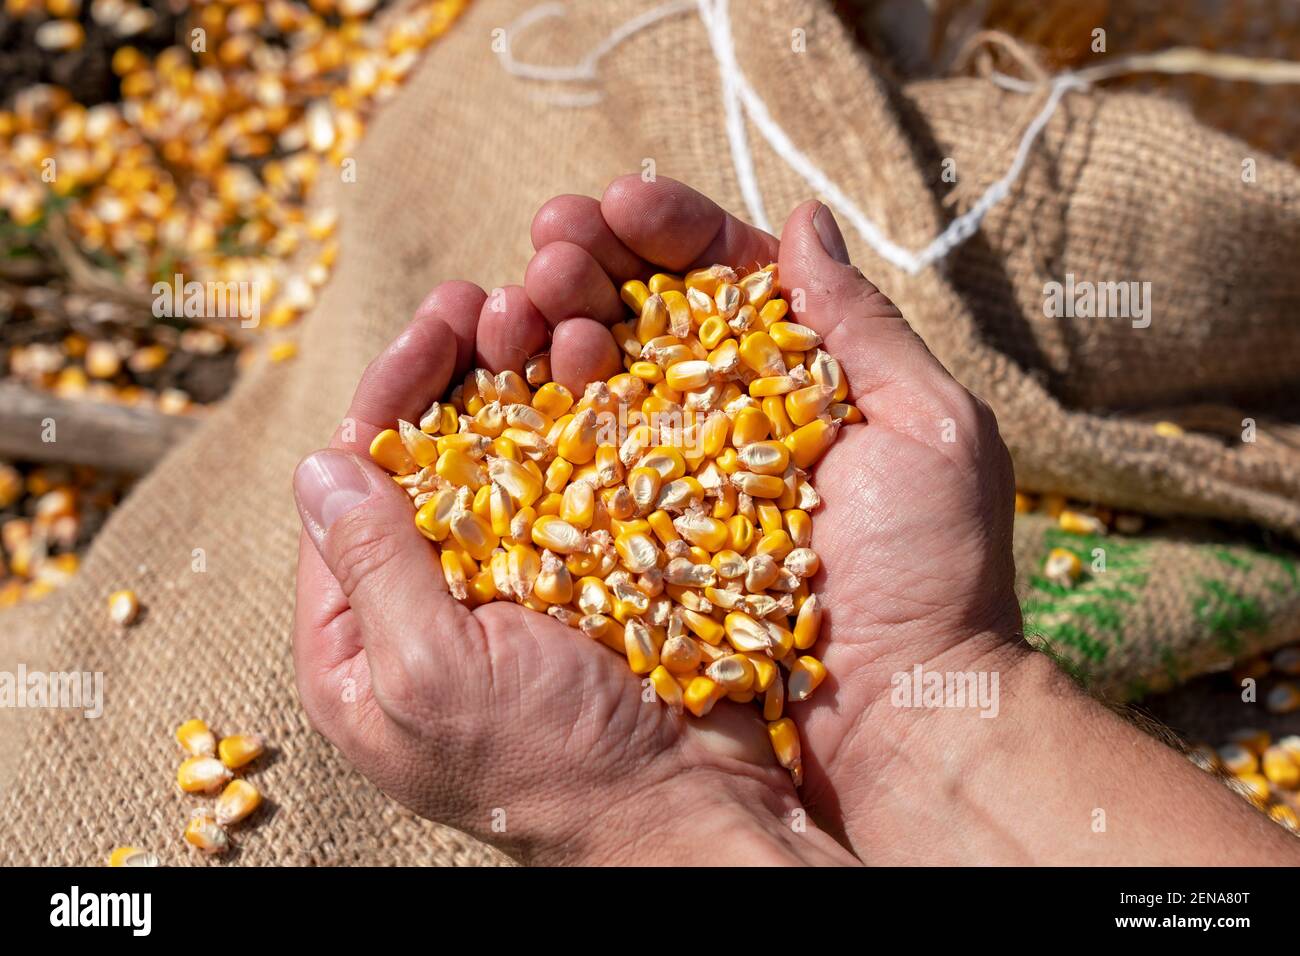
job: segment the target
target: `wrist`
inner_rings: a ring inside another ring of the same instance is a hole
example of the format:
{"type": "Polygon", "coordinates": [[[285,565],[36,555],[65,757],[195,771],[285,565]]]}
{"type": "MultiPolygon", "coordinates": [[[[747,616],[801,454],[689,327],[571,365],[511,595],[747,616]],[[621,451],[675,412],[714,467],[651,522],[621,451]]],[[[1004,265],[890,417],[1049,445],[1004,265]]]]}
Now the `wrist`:
{"type": "Polygon", "coordinates": [[[649,785],[631,785],[620,799],[605,803],[605,809],[585,815],[569,832],[536,847],[527,862],[540,865],[709,866],[856,865],[858,861],[811,821],[792,793],[777,792],[761,771],[753,776],[699,766],[649,785]]]}

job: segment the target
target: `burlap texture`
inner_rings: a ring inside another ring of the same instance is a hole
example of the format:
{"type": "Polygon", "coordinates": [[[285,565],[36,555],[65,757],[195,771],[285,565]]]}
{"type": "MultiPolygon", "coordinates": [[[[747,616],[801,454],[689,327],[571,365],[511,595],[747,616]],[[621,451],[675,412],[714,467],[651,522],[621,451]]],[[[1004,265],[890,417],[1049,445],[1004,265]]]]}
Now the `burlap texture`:
{"type": "MultiPolygon", "coordinates": [[[[532,3],[479,0],[417,68],[408,86],[376,119],[357,158],[358,181],[337,189],[342,216],[340,265],[301,333],[301,353],[293,364],[253,368],[199,432],[144,481],[108,523],[75,583],[21,627],[40,634],[27,666],[106,672],[107,713],[95,722],[60,713],[0,714],[0,734],[22,723],[22,759],[8,771],[0,804],[0,863],[97,863],[119,842],[151,847],[170,865],[199,861],[178,839],[191,800],[175,794],[173,726],[201,714],[217,729],[265,733],[278,752],[255,776],[275,808],[238,836],[237,863],[483,863],[498,858],[471,840],[402,812],[344,764],[307,726],[294,693],[288,637],[298,525],[288,485],[294,463],[327,440],[366,361],[404,324],[426,291],[442,279],[465,277],[488,288],[519,280],[529,256],[528,226],[536,206],[556,192],[598,193],[609,178],[653,160],[658,173],[684,180],[742,212],[724,136],[716,64],[695,16],[673,18],[633,38],[603,63],[602,102],[578,109],[545,104],[537,86],[505,76],[490,49],[491,34],[532,3]],[[136,627],[118,634],[105,623],[104,595],[128,584],[141,594],[148,613],[136,627]],[[191,570],[195,548],[203,548],[207,571],[191,570]]],[[[1256,192],[1232,186],[1238,146],[1195,125],[1179,109],[1125,97],[1073,98],[1053,123],[1015,203],[1001,209],[949,267],[911,279],[884,265],[846,229],[854,259],[894,298],[943,361],[996,407],[1022,477],[1034,484],[1131,507],[1245,518],[1297,532],[1297,475],[1291,459],[1265,445],[1229,448],[1203,437],[1156,441],[1130,418],[1087,415],[1080,408],[1107,404],[1109,380],[1126,401],[1180,402],[1197,375],[1196,348],[1225,349],[1207,362],[1216,383],[1235,374],[1262,425],[1293,337],[1275,336],[1277,316],[1295,305],[1294,273],[1282,269],[1283,249],[1295,247],[1296,170],[1261,160],[1256,192]],[[1040,278],[1068,270],[1091,277],[1150,279],[1177,292],[1183,333],[1172,333],[1175,304],[1157,312],[1150,339],[1120,338],[1118,329],[1041,327],[1040,278]],[[1215,199],[1198,207],[1191,184],[1215,199]]],[[[753,82],[794,139],[899,242],[917,248],[947,220],[929,184],[939,177],[935,156],[954,155],[963,174],[989,179],[1001,171],[1008,132],[1024,101],[969,80],[892,90],[863,59],[821,1],[750,0],[732,5],[737,42],[753,82]],[[807,30],[807,52],[791,52],[793,28],[807,30]]],[[[647,3],[575,3],[568,20],[546,24],[518,45],[519,57],[570,63],[647,3]]],[[[771,217],[778,222],[809,190],[766,146],[755,143],[755,162],[771,217]]]]}
{"type": "Polygon", "coordinates": [[[1024,614],[1026,636],[1092,689],[1115,700],[1129,700],[1169,688],[1199,674],[1228,667],[1236,661],[1295,639],[1300,630],[1300,555],[1296,551],[1224,534],[1197,522],[1176,521],[1151,532],[1134,535],[1080,535],[1061,531],[1046,514],[1018,515],[1014,539],[1018,592],[1024,614]],[[1083,564],[1083,575],[1074,587],[1064,588],[1046,579],[1041,570],[1048,551],[1058,547],[1073,551],[1083,564]]]}

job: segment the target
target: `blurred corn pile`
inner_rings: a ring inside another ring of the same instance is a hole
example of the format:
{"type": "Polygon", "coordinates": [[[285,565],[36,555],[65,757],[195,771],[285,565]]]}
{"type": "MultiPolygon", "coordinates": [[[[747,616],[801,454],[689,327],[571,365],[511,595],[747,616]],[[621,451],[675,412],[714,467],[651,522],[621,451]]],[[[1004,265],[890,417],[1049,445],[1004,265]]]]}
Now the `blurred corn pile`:
{"type": "MultiPolygon", "coordinates": [[[[0,386],[70,400],[108,403],[159,416],[189,415],[225,395],[240,367],[263,349],[271,362],[291,359],[295,350],[287,328],[311,308],[335,261],[337,216],[316,187],[328,178],[343,182],[372,109],[397,91],[425,48],[449,28],[468,0],[288,0],[184,3],[177,0],[4,0],[0,25],[0,386]],[[175,279],[185,295],[159,310],[153,284],[175,279]],[[254,290],[235,312],[212,289],[254,290]]],[[[46,593],[69,573],[96,520],[45,526],[50,481],[76,500],[107,510],[124,478],[104,479],[83,468],[37,468],[5,441],[12,461],[0,463],[0,514],[15,530],[6,532],[0,575],[0,604],[46,593]]],[[[76,404],[58,405],[60,419],[76,414],[76,404]]],[[[2,425],[13,434],[20,426],[5,418],[2,425]]]]}
{"type": "MultiPolygon", "coordinates": [[[[1270,0],[841,0],[839,7],[866,46],[886,58],[906,77],[948,75],[967,40],[983,29],[1002,32],[1026,45],[1049,72],[1096,64],[1111,57],[1176,47],[1191,47],[1258,58],[1300,61],[1300,4],[1270,0]],[[1093,51],[1096,29],[1104,31],[1104,50],[1093,51]]],[[[1202,76],[1139,74],[1106,81],[1106,88],[1157,92],[1186,103],[1202,122],[1300,165],[1300,101],[1293,86],[1223,81],[1202,76]]],[[[1010,72],[1021,72],[1009,59],[999,54],[996,65],[1010,72]]]]}

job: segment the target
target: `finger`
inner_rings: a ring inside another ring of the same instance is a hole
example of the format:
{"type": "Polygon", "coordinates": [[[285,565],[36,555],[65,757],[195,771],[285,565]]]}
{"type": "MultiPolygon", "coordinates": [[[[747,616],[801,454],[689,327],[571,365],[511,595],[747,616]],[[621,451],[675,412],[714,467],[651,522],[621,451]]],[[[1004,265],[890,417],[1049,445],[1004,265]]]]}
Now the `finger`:
{"type": "MultiPolygon", "coordinates": [[[[470,371],[475,354],[475,343],[477,322],[486,293],[475,284],[461,280],[451,280],[439,284],[426,297],[416,311],[414,321],[417,322],[427,317],[439,318],[453,334],[456,345],[456,360],[453,375],[458,379],[470,371]]],[[[442,347],[446,349],[451,344],[449,339],[442,347]]]]}
{"type": "Polygon", "coordinates": [[[552,378],[570,390],[576,396],[580,396],[588,383],[599,380],[606,380],[624,370],[620,352],[608,328],[597,322],[584,318],[573,318],[558,324],[554,331],[551,349],[551,362],[552,378]]]}
{"type": "Polygon", "coordinates": [[[410,499],[382,469],[362,457],[335,450],[316,452],[301,462],[294,474],[295,497],[304,528],[358,619],[362,645],[378,680],[381,672],[400,673],[423,679],[456,671],[460,654],[439,653],[441,645],[466,631],[471,622],[468,611],[449,595],[436,553],[414,526],[410,499]]]}
{"type": "Polygon", "coordinates": [[[531,224],[531,236],[535,251],[539,251],[550,243],[562,241],[574,244],[586,250],[617,284],[647,274],[650,270],[645,262],[627,248],[610,229],[602,215],[600,202],[590,197],[574,195],[560,195],[550,200],[539,209],[531,224]]]}
{"type": "Polygon", "coordinates": [[[933,445],[942,431],[941,421],[973,400],[934,357],[887,297],[848,262],[847,248],[829,207],[811,200],[793,211],[782,233],[779,264],[780,285],[791,303],[802,299],[803,307],[796,319],[821,334],[825,349],[839,361],[849,383],[850,397],[870,422],[882,423],[933,445]]]}
{"type": "Polygon", "coordinates": [[[375,433],[394,426],[398,418],[414,422],[432,402],[441,397],[461,364],[461,350],[467,346],[470,350],[463,360],[467,368],[473,355],[474,332],[486,295],[471,283],[456,282],[439,285],[426,299],[415,319],[365,369],[343,422],[336,431],[329,447],[364,453],[375,433]],[[468,346],[463,345],[466,334],[470,337],[468,346]]]}
{"type": "Polygon", "coordinates": [[[582,316],[609,325],[623,318],[625,311],[618,292],[601,266],[588,252],[579,246],[568,242],[553,242],[537,252],[527,266],[524,285],[529,298],[552,327],[571,316],[582,316]]]}
{"type": "Polygon", "coordinates": [[[495,373],[505,370],[510,370],[523,374],[526,359],[545,349],[549,336],[547,321],[528,298],[522,286],[512,285],[493,291],[483,304],[478,323],[476,343],[478,365],[495,373]]]}
{"type": "Polygon", "coordinates": [[[677,181],[664,177],[648,183],[636,175],[626,175],[613,180],[605,191],[601,201],[602,214],[611,231],[634,253],[659,266],[675,272],[720,263],[739,268],[757,268],[777,260],[778,244],[776,238],[737,219],[704,195],[677,181]]]}

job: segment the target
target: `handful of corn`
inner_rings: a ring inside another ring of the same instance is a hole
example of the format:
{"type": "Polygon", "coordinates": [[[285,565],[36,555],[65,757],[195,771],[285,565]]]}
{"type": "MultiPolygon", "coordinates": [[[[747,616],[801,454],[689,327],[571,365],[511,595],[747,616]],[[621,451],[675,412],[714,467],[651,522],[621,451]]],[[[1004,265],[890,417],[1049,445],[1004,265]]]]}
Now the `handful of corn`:
{"type": "Polygon", "coordinates": [[[827,676],[823,663],[806,653],[818,639],[823,607],[808,585],[821,563],[811,546],[812,513],[821,503],[808,471],[833,442],[841,425],[863,420],[847,399],[847,379],[814,330],[790,320],[773,264],[744,275],[716,264],[679,277],[663,273],[623,284],[620,295],[633,314],[611,329],[627,371],[587,386],[580,398],[552,379],[547,354],[529,359],[523,373],[476,370],[415,422],[400,421],[374,438],[369,453],[413,497],[417,529],[440,547],[441,564],[451,595],[471,606],[507,599],[552,617],[619,652],[671,710],[704,717],[721,698],[760,706],[777,759],[799,785],[803,777],[798,734],[783,705],[807,699],[827,676]]]}

